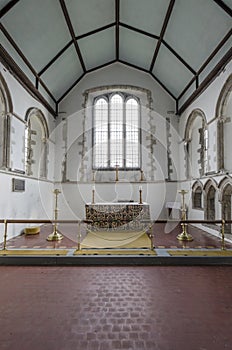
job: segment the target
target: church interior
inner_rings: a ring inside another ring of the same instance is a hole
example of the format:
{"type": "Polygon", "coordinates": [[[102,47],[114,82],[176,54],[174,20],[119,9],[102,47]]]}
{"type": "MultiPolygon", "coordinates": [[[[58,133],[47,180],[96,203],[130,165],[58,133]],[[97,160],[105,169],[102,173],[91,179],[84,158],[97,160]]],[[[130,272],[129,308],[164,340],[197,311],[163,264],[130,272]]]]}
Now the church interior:
{"type": "Polygon", "coordinates": [[[232,315],[231,301],[232,279],[232,123],[232,0],[0,0],[1,32],[0,61],[0,241],[1,307],[2,349],[77,349],[103,350],[107,349],[208,350],[229,349],[232,345],[232,338],[229,326],[232,315]]]}

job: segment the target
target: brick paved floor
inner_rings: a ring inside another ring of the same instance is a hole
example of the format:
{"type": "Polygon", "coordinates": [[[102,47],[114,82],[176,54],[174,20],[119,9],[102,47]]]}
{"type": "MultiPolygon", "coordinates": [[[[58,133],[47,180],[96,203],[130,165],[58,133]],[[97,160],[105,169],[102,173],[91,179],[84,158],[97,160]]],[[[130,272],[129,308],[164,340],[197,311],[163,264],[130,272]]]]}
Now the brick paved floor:
{"type": "Polygon", "coordinates": [[[0,291],[0,350],[108,350],[125,349],[142,350],[146,349],[157,350],[220,350],[232,348],[232,334],[231,330],[232,314],[232,267],[167,267],[163,266],[151,267],[128,267],[0,267],[1,282],[0,291]]]}

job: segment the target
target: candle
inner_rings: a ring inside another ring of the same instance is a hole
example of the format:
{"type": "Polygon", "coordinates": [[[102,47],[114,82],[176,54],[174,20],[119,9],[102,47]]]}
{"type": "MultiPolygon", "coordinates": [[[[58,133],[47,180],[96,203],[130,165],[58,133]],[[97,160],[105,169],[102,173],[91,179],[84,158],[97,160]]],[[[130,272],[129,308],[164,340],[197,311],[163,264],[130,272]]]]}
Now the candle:
{"type": "Polygon", "coordinates": [[[93,185],[92,188],[92,190],[95,190],[95,185],[93,185]]]}
{"type": "Polygon", "coordinates": [[[139,191],[142,191],[142,186],[139,186],[139,191]]]}

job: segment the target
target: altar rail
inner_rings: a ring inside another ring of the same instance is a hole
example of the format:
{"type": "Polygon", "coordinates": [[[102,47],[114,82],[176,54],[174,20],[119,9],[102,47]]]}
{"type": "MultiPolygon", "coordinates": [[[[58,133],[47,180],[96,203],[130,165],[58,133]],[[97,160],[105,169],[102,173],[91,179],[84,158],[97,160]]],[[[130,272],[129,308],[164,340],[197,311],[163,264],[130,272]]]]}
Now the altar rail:
{"type": "MultiPolygon", "coordinates": [[[[54,224],[52,225],[59,224],[78,224],[79,229],[81,224],[92,224],[92,220],[58,220],[38,219],[0,219],[0,224],[4,224],[4,238],[3,249],[1,250],[6,250],[7,234],[7,230],[8,224],[23,224],[21,223],[30,224],[54,224]]],[[[221,240],[221,249],[225,249],[225,225],[230,224],[232,224],[232,220],[226,220],[220,219],[222,220],[171,220],[172,223],[185,224],[220,224],[221,240]]],[[[151,228],[153,224],[165,224],[171,221],[167,220],[145,220],[142,222],[149,224],[151,228]]]]}

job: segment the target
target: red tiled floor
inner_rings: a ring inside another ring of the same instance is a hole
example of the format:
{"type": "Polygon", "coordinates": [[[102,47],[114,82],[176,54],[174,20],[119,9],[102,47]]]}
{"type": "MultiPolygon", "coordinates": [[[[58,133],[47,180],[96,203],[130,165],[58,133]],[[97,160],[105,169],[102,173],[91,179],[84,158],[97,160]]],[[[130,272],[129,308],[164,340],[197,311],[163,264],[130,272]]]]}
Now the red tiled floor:
{"type": "Polygon", "coordinates": [[[231,330],[232,310],[232,267],[160,267],[0,267],[1,281],[0,296],[1,300],[0,307],[0,338],[1,350],[97,350],[126,349],[141,350],[145,349],[158,350],[219,350],[232,348],[232,334],[231,330]]]}
{"type": "MultiPolygon", "coordinates": [[[[211,235],[193,226],[189,225],[187,231],[193,236],[194,240],[191,242],[184,242],[180,241],[176,238],[178,234],[182,232],[181,226],[171,222],[167,224],[154,224],[153,228],[154,236],[154,246],[157,248],[203,248],[221,248],[221,239],[211,235]]],[[[48,242],[46,239],[49,234],[52,233],[52,225],[42,225],[40,234],[36,235],[21,235],[10,240],[6,243],[8,248],[42,248],[73,248],[77,247],[77,238],[78,230],[77,225],[71,224],[59,225],[59,231],[63,234],[64,238],[59,242],[48,242]]],[[[85,235],[85,227],[83,224],[82,229],[82,239],[85,235]]],[[[225,243],[226,248],[232,248],[232,243],[225,243]]],[[[2,245],[0,245],[1,250],[2,245]]]]}

